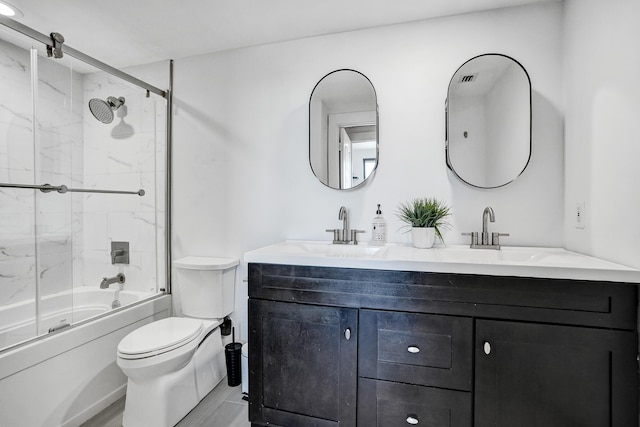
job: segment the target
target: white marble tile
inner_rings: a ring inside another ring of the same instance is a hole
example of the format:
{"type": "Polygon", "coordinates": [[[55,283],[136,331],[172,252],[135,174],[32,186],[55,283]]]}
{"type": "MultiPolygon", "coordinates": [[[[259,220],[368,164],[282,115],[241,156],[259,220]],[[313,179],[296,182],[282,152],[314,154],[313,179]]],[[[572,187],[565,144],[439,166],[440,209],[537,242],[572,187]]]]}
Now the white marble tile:
{"type": "Polygon", "coordinates": [[[27,256],[25,257],[16,257],[8,259],[0,260],[0,305],[5,305],[34,298],[35,292],[36,269],[35,266],[35,256],[27,256]]]}
{"type": "Polygon", "coordinates": [[[163,243],[164,239],[164,220],[164,169],[166,108],[164,100],[154,95],[147,99],[146,92],[105,73],[81,74],[69,68],[72,62],[39,58],[37,137],[35,142],[30,90],[30,53],[0,40],[0,65],[3,71],[0,81],[0,182],[64,185],[74,188],[91,188],[135,191],[144,187],[147,196],[68,193],[63,195],[56,193],[45,194],[31,190],[0,189],[0,305],[32,297],[36,279],[47,293],[66,288],[69,284],[97,286],[102,277],[117,271],[119,267],[110,264],[109,245],[111,240],[123,240],[132,242],[131,264],[125,267],[132,286],[144,291],[156,285],[159,270],[164,276],[164,249],[156,247],[156,242],[163,243]],[[109,126],[101,123],[90,114],[87,105],[90,98],[105,99],[109,96],[125,96],[125,107],[109,126]],[[37,265],[34,257],[36,245],[40,256],[37,265]]]}

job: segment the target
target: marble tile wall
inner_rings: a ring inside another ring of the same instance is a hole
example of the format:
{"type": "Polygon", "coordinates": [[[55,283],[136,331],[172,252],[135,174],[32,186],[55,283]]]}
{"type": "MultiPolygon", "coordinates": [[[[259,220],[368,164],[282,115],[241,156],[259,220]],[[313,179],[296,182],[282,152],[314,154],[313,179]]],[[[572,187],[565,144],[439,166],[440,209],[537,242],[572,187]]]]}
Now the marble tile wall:
{"type": "Polygon", "coordinates": [[[85,74],[84,102],[86,106],[91,98],[125,97],[125,104],[116,111],[113,123],[105,125],[89,114],[85,114],[84,131],[84,169],[82,179],[86,188],[116,189],[130,191],[145,190],[145,196],[92,194],[85,194],[83,202],[83,237],[84,285],[89,286],[97,285],[103,276],[115,276],[121,269],[110,264],[110,241],[130,241],[130,265],[123,268],[127,281],[124,288],[142,291],[156,291],[160,279],[160,287],[164,287],[164,201],[165,139],[166,111],[164,99],[152,94],[147,98],[145,91],[104,73],[85,74]]]}
{"type": "Polygon", "coordinates": [[[54,60],[42,56],[38,59],[37,120],[34,126],[32,104],[30,51],[0,39],[0,182],[15,183],[66,185],[73,188],[92,188],[136,191],[143,187],[146,196],[83,193],[47,194],[32,190],[0,188],[0,306],[34,298],[37,279],[42,296],[77,286],[98,286],[102,277],[116,275],[122,268],[127,276],[126,289],[154,292],[164,285],[164,237],[165,101],[154,94],[147,98],[145,91],[102,72],[87,72],[85,67],[74,66],[72,57],[54,60]],[[92,116],[87,107],[89,99],[97,97],[105,100],[107,96],[125,96],[125,106],[120,108],[111,124],[103,124],[92,116]],[[131,264],[121,268],[111,265],[109,252],[111,240],[131,242],[131,264]]]}

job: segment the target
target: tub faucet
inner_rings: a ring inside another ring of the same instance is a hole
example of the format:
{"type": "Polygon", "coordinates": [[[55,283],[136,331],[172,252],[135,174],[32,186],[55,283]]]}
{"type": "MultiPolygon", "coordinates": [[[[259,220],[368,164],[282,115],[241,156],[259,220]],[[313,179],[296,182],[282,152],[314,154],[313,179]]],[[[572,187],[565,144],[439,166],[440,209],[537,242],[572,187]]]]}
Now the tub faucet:
{"type": "Polygon", "coordinates": [[[110,278],[104,277],[100,284],[100,288],[102,289],[109,288],[110,285],[114,283],[124,284],[125,282],[125,276],[122,272],[113,277],[110,278]]]}

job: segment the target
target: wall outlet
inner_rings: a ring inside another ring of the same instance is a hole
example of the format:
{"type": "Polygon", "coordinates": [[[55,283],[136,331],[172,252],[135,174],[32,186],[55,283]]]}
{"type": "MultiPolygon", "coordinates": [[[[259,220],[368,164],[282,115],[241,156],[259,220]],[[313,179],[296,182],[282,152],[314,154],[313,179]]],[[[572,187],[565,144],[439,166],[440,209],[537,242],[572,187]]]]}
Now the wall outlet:
{"type": "Polygon", "coordinates": [[[575,228],[581,229],[585,229],[586,219],[586,205],[584,201],[576,202],[576,206],[574,216],[574,222],[575,228]]]}

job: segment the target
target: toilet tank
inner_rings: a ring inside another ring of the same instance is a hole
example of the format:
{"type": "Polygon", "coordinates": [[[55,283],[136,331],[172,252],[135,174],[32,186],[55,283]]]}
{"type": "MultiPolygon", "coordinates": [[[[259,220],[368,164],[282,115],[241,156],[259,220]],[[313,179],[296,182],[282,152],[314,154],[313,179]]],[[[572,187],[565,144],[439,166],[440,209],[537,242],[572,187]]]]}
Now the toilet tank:
{"type": "Polygon", "coordinates": [[[239,259],[202,257],[191,256],[175,260],[173,264],[176,269],[177,288],[184,316],[202,318],[223,318],[232,312],[234,308],[235,277],[236,267],[239,263],[239,259]]]}

